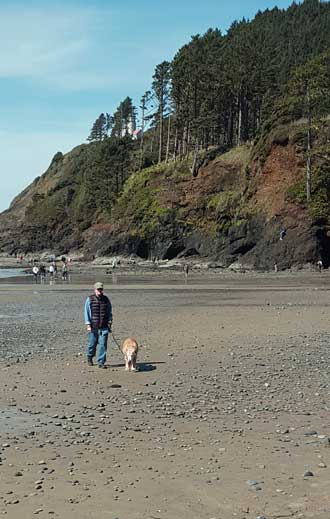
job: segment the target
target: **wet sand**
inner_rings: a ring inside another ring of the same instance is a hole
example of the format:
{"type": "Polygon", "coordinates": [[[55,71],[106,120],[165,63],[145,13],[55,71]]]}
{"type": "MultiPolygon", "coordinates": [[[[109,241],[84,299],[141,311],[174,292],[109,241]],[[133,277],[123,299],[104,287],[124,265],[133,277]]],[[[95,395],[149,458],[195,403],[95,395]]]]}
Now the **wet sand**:
{"type": "Polygon", "coordinates": [[[83,305],[91,284],[102,272],[73,276],[69,284],[43,285],[1,283],[0,288],[0,352],[1,356],[0,403],[0,514],[13,519],[34,517],[136,519],[148,518],[195,519],[243,519],[292,517],[330,519],[330,434],[329,401],[330,277],[329,273],[232,274],[221,275],[193,273],[186,280],[183,275],[118,275],[115,284],[111,276],[105,281],[114,309],[114,335],[118,341],[133,334],[141,344],[138,373],[125,373],[122,356],[113,341],[109,341],[108,369],[88,368],[85,361],[86,336],[82,320],[83,305]]]}

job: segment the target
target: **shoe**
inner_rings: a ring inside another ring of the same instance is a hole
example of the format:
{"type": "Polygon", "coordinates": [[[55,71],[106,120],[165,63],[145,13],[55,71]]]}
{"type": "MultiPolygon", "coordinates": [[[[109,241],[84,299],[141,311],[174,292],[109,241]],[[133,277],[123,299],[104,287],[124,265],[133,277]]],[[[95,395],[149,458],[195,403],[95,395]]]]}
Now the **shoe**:
{"type": "Polygon", "coordinates": [[[98,364],[98,367],[104,369],[106,369],[106,366],[103,364],[98,364]]]}
{"type": "Polygon", "coordinates": [[[93,360],[90,358],[87,359],[88,366],[93,366],[93,360]]]}

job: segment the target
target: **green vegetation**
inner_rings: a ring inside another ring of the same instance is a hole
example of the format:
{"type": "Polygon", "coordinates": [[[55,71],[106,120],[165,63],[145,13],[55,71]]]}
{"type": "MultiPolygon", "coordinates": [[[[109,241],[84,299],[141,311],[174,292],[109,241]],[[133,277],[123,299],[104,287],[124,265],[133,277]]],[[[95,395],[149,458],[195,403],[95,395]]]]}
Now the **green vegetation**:
{"type": "Polygon", "coordinates": [[[286,194],[286,199],[288,202],[301,203],[305,203],[306,199],[306,186],[304,181],[300,181],[293,185],[288,188],[286,194]]]}
{"type": "Polygon", "coordinates": [[[312,195],[308,210],[310,216],[314,221],[319,220],[324,220],[329,223],[330,219],[330,206],[329,202],[330,198],[330,169],[329,165],[327,165],[316,169],[313,176],[312,195]]]}
{"type": "Polygon", "coordinates": [[[114,219],[129,223],[131,232],[139,233],[143,237],[147,237],[157,229],[161,225],[163,220],[171,211],[167,208],[162,206],[158,198],[159,188],[159,177],[163,178],[166,171],[166,165],[159,165],[143,170],[142,172],[133,174],[127,181],[122,194],[119,198],[113,215],[114,219]]]}
{"type": "Polygon", "coordinates": [[[306,202],[306,186],[305,181],[301,181],[289,187],[286,194],[287,201],[300,204],[304,204],[307,208],[309,218],[313,221],[323,221],[326,223],[330,221],[330,206],[329,202],[330,198],[330,166],[320,166],[315,169],[313,177],[312,197],[309,203],[306,202]]]}

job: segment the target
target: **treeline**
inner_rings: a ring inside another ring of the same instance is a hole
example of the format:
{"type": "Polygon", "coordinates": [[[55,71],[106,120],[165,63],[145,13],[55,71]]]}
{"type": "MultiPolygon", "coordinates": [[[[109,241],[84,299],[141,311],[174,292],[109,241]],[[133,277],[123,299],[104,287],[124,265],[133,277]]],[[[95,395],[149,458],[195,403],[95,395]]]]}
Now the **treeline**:
{"type": "Polygon", "coordinates": [[[289,86],[297,75],[313,58],[317,59],[330,48],[330,3],[317,0],[306,0],[301,4],[293,3],[286,11],[276,8],[258,13],[252,21],[234,22],[224,36],[218,29],[210,29],[203,35],[196,35],[178,51],[171,63],[165,61],[156,66],[150,89],[142,95],[139,110],[139,130],[136,130],[137,110],[129,97],[123,101],[113,115],[102,114],[94,124],[89,137],[89,141],[100,141],[108,138],[135,137],[140,158],[137,162],[141,169],[146,163],[183,157],[192,151],[211,146],[221,146],[227,148],[255,139],[262,125],[277,112],[279,103],[285,99],[289,114],[295,115],[289,102],[291,98],[295,108],[295,114],[305,112],[290,95],[289,86]]]}

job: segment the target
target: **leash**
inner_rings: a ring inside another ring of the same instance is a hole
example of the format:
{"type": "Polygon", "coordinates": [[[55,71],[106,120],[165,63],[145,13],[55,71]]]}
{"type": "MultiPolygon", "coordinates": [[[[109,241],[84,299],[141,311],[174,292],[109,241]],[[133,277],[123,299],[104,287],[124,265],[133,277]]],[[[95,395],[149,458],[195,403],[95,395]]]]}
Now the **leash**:
{"type": "Polygon", "coordinates": [[[115,337],[112,331],[111,330],[111,335],[113,340],[120,352],[121,352],[121,348],[119,343],[115,337]]]}

